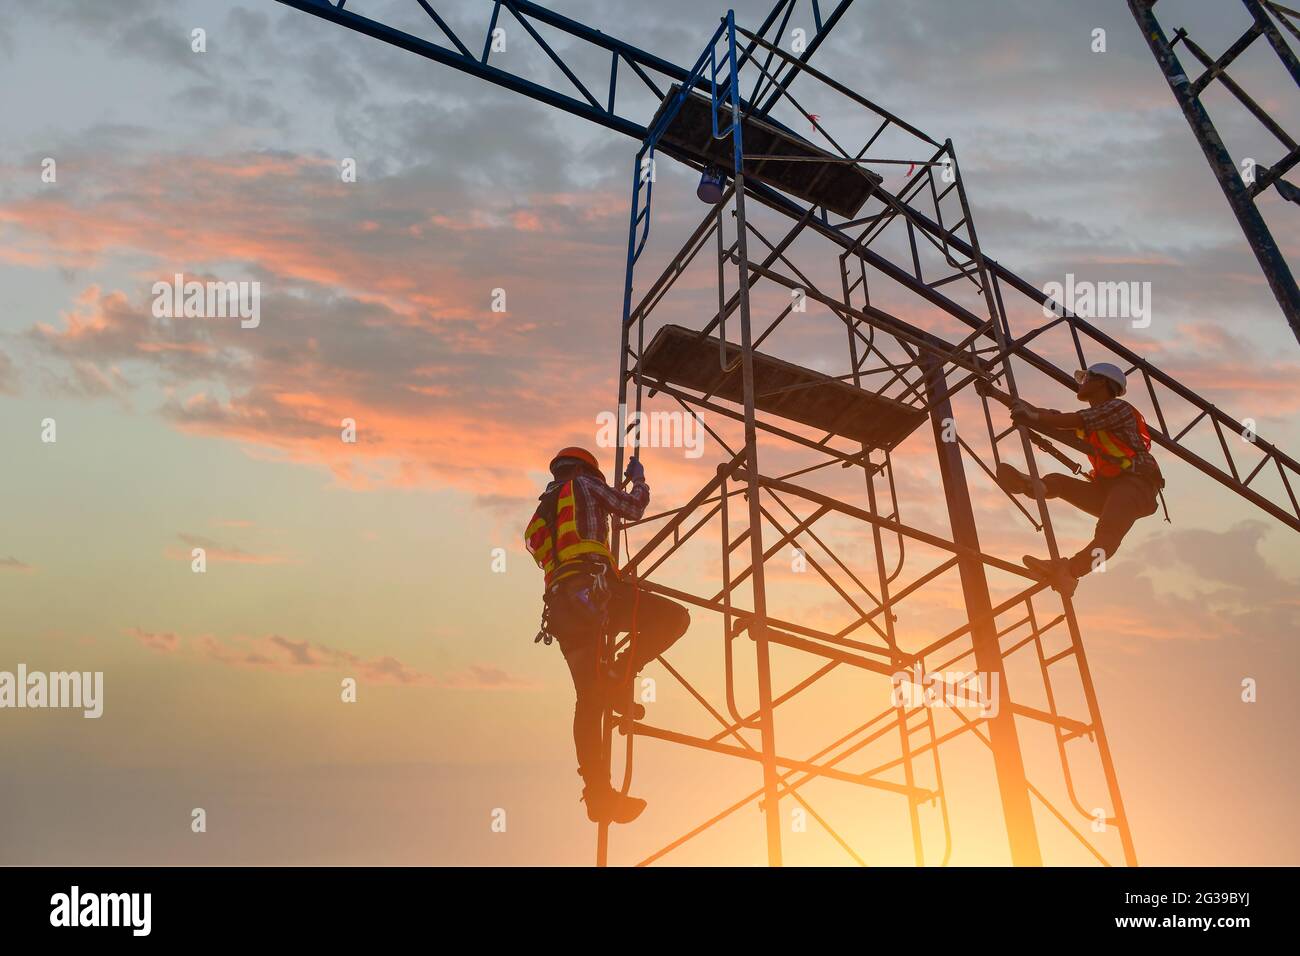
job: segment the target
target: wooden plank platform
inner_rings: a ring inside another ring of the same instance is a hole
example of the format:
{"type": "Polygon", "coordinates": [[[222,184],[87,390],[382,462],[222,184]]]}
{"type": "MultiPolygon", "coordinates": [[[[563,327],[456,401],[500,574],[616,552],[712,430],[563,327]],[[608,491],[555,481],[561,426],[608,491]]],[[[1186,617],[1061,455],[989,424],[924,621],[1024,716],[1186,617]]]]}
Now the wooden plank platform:
{"type": "MultiPolygon", "coordinates": [[[[847,217],[853,217],[883,179],[873,172],[845,162],[770,121],[750,117],[742,120],[742,139],[746,155],[785,155],[801,158],[794,162],[766,159],[746,162],[746,174],[778,189],[847,217]]],[[[714,139],[712,133],[712,110],[710,100],[701,94],[691,93],[668,125],[661,140],[702,162],[715,164],[734,176],[732,137],[714,139]]],[[[675,84],[650,125],[654,127],[673,101],[681,86],[675,84]]]]}
{"type": "MultiPolygon", "coordinates": [[[[864,443],[870,449],[890,449],[899,443],[925,420],[925,412],[900,402],[873,394],[824,374],[755,351],[753,357],[756,409],[770,414],[864,443]]],[[[718,337],[700,337],[699,332],[671,324],[660,329],[646,349],[641,370],[646,379],[710,394],[738,404],[743,402],[742,375],[739,363],[740,347],[727,343],[727,363],[736,367],[725,374],[721,368],[718,337]]]]}

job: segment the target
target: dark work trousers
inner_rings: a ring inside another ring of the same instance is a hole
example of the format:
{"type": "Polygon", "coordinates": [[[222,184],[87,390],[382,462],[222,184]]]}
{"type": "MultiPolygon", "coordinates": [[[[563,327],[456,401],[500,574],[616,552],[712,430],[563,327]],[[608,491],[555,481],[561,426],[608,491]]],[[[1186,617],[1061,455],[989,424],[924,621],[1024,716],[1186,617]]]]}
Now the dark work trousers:
{"type": "Polygon", "coordinates": [[[1049,497],[1060,498],[1099,519],[1092,540],[1069,560],[1070,570],[1078,578],[1092,571],[1095,549],[1100,549],[1107,559],[1114,555],[1124,537],[1139,518],[1155,513],[1157,509],[1157,488],[1144,477],[1126,475],[1089,481],[1054,473],[1043,477],[1049,497]]]}
{"type": "Polygon", "coordinates": [[[560,593],[551,599],[550,623],[569,668],[576,693],[573,733],[580,774],[588,785],[600,786],[609,784],[609,769],[604,760],[601,745],[601,720],[607,698],[604,692],[618,678],[635,676],[645,665],[666,651],[685,633],[690,620],[688,611],[674,601],[637,589],[625,581],[610,581],[605,611],[608,627],[615,635],[632,629],[634,609],[637,634],[634,647],[630,647],[612,664],[600,661],[604,621],[575,598],[574,593],[589,586],[591,578],[580,574],[560,583],[560,593]]]}

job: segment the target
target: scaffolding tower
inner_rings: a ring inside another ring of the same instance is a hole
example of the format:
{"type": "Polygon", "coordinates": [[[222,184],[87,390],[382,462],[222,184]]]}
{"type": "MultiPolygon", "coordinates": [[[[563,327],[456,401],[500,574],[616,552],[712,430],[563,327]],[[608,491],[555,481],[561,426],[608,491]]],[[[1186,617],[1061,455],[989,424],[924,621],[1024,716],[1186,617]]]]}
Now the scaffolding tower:
{"type": "MultiPolygon", "coordinates": [[[[628,792],[637,741],[664,742],[758,764],[762,784],[636,862],[656,862],[756,801],[762,807],[768,863],[782,863],[782,806],[798,807],[857,863],[876,862],[811,805],[811,783],[832,781],[891,796],[896,816],[877,823],[910,828],[912,861],[948,863],[956,838],[942,764],[947,750],[973,737],[987,752],[1012,864],[1051,863],[1040,835],[1050,826],[1094,862],[1136,865],[1137,857],[1073,602],[982,546],[967,464],[976,468],[984,498],[1001,495],[1006,516],[1033,529],[1052,558],[1060,556],[1050,508],[1040,495],[1028,509],[991,483],[997,462],[1018,458],[1037,479],[1041,453],[1071,464],[1055,442],[1021,425],[998,429],[989,396],[1015,400],[1019,382],[1074,387],[1068,368],[1106,358],[1128,369],[1159,444],[1299,530],[1294,461],[1255,436],[1240,452],[1260,459],[1243,481],[1225,433],[1247,434],[1245,428],[982,254],[955,150],[807,65],[727,16],[691,72],[665,99],[635,159],[619,367],[618,408],[627,410],[626,454],[638,453],[655,408],[673,408],[701,422],[719,453],[686,504],[624,525],[614,551],[639,588],[683,603],[695,614],[690,637],[722,652],[721,698],[712,699],[669,651],[659,663],[708,716],[711,733],[610,716],[605,724],[607,753],[624,752],[622,791],[628,792]],[[647,285],[635,280],[649,237],[656,156],[662,153],[730,180],[727,189],[647,285]],[[777,715],[814,696],[837,669],[859,674],[855,717],[796,754],[777,731],[777,715]],[[842,614],[834,625],[783,613],[774,600],[790,553],[838,600],[842,614]],[[936,474],[947,514],[907,521],[898,462],[936,474]],[[931,595],[958,594],[964,621],[940,634],[905,624],[904,606],[931,595]],[[1000,698],[974,713],[940,704],[965,677],[1000,698]],[[804,102],[829,115],[828,97],[846,100],[847,126],[864,145],[852,152],[804,102]],[[892,192],[870,168],[906,163],[906,185],[892,192]],[[1025,737],[1050,740],[1050,759],[1029,760],[1025,737]],[[1251,484],[1270,462],[1280,479],[1270,495],[1251,484]],[[798,72],[820,84],[794,99],[788,86],[798,72]],[[1216,434],[1222,458],[1190,436],[1198,429],[1216,434]],[[678,584],[665,583],[688,548],[695,552],[678,584]],[[740,705],[742,666],[753,678],[752,704],[740,705]],[[862,561],[840,553],[868,541],[862,561]]],[[[609,862],[609,828],[602,825],[596,862],[609,862]]]]}

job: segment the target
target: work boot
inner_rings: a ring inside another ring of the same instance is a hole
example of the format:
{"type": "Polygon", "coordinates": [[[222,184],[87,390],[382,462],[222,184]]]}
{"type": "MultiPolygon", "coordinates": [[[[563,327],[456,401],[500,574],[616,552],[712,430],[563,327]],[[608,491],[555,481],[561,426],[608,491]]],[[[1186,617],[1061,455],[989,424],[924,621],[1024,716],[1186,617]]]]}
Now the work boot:
{"type": "Polygon", "coordinates": [[[1037,558],[1031,555],[1025,555],[1022,559],[1025,566],[1065,597],[1071,597],[1076,590],[1078,579],[1071,570],[1067,559],[1059,558],[1054,560],[1037,558]]]}
{"type": "Polygon", "coordinates": [[[625,680],[622,676],[623,666],[617,659],[611,669],[614,674],[607,674],[601,685],[602,702],[620,716],[630,717],[634,720],[642,720],[646,715],[645,707],[632,699],[634,682],[631,678],[625,680]]]}
{"type": "Polygon", "coordinates": [[[616,715],[630,718],[635,721],[643,720],[646,715],[646,708],[638,702],[628,700],[625,694],[612,694],[607,699],[607,704],[616,715]]]}
{"type": "Polygon", "coordinates": [[[995,477],[997,484],[1006,492],[1013,495],[1017,494],[1030,496],[1034,495],[1036,487],[1046,493],[1046,488],[1041,479],[1036,482],[1028,475],[1020,471],[1008,463],[1002,462],[997,467],[995,477]]]}
{"type": "Polygon", "coordinates": [[[588,817],[591,822],[623,824],[632,822],[643,812],[647,805],[645,800],[623,794],[607,784],[589,784],[584,787],[582,800],[586,803],[588,817]]]}

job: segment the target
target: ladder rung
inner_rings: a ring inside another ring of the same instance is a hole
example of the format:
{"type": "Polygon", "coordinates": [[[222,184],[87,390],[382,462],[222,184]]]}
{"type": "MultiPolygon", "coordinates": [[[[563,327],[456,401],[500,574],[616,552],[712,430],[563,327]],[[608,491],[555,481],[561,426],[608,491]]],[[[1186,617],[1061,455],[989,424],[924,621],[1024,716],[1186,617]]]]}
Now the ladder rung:
{"type": "Polygon", "coordinates": [[[1051,657],[1044,659],[1044,666],[1049,666],[1075,653],[1075,647],[1072,645],[1065,650],[1051,657]]]}
{"type": "Polygon", "coordinates": [[[1262,30],[1257,22],[1243,34],[1218,60],[1213,62],[1197,80],[1192,83],[1190,90],[1192,96],[1199,96],[1209,84],[1219,77],[1234,60],[1261,35],[1262,30]]]}

